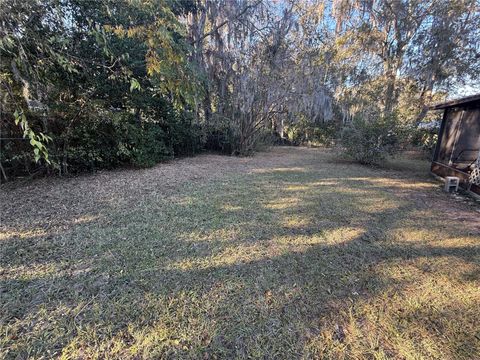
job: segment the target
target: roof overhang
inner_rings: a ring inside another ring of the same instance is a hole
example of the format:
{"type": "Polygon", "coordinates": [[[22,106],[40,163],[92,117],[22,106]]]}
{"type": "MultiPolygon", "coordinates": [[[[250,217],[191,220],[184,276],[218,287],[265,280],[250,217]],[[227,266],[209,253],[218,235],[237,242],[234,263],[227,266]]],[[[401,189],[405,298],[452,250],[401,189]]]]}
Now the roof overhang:
{"type": "Polygon", "coordinates": [[[480,101],[480,94],[470,96],[461,98],[448,101],[441,103],[436,104],[429,106],[429,110],[437,110],[449,108],[451,107],[464,106],[470,103],[480,101]]]}

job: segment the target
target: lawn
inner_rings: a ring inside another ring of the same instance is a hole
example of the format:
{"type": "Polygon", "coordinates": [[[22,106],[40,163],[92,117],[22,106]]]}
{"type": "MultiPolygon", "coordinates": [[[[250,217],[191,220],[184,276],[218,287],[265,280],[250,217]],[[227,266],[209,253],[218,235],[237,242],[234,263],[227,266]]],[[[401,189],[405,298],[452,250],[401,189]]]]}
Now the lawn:
{"type": "Polygon", "coordinates": [[[278,147],[250,158],[241,158],[206,155],[174,161],[144,170],[103,171],[92,175],[61,179],[51,178],[3,185],[0,191],[0,358],[62,358],[69,359],[112,358],[244,359],[248,358],[405,359],[480,359],[480,206],[469,200],[443,193],[439,184],[429,176],[427,161],[404,158],[381,168],[364,167],[339,159],[333,150],[278,147]]]}

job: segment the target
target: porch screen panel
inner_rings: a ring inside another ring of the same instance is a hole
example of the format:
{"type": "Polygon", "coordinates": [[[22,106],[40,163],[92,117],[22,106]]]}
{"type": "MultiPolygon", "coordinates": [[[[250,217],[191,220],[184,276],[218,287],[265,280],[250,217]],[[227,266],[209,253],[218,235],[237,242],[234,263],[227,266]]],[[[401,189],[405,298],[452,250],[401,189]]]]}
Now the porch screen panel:
{"type": "Polygon", "coordinates": [[[459,166],[467,166],[474,162],[477,158],[480,147],[480,109],[476,108],[477,109],[465,109],[458,131],[456,142],[453,152],[452,157],[453,164],[459,166]]]}
{"type": "Polygon", "coordinates": [[[445,125],[443,133],[441,135],[440,147],[438,156],[437,161],[441,163],[448,164],[452,156],[452,152],[454,148],[456,136],[458,135],[458,131],[459,123],[462,117],[462,110],[458,109],[447,109],[445,116],[445,125]]]}

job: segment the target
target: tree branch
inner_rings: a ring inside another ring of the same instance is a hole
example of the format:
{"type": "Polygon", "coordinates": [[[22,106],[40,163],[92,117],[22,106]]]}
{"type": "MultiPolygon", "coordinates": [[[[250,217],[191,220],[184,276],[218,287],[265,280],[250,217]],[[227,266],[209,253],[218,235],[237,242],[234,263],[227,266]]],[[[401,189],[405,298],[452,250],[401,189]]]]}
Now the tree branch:
{"type": "Polygon", "coordinates": [[[215,33],[221,28],[226,25],[229,21],[234,20],[236,20],[243,16],[248,10],[255,7],[259,5],[264,0],[258,0],[258,1],[252,4],[248,5],[243,9],[236,15],[231,19],[228,19],[224,21],[218,25],[213,29],[199,38],[199,39],[193,42],[192,44],[199,43],[209,36],[213,35],[215,33]]]}

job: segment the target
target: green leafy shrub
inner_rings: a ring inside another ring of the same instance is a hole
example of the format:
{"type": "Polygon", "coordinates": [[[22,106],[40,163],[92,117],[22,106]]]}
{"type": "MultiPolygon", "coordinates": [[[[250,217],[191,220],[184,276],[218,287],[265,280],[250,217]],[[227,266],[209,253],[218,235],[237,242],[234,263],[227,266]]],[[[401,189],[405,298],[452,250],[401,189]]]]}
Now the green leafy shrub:
{"type": "Polygon", "coordinates": [[[205,150],[210,151],[218,152],[226,154],[233,154],[238,147],[239,140],[237,135],[233,127],[227,122],[218,121],[209,125],[205,126],[205,144],[204,146],[205,150]]]}
{"type": "Polygon", "coordinates": [[[50,149],[54,160],[61,173],[76,173],[84,171],[91,171],[95,169],[108,168],[113,168],[122,164],[128,156],[128,152],[121,145],[122,132],[119,127],[123,124],[107,119],[96,119],[86,121],[82,121],[68,132],[62,132],[53,138],[54,147],[50,149]]]}
{"type": "Polygon", "coordinates": [[[265,133],[265,144],[267,144],[271,146],[277,145],[278,146],[291,146],[295,145],[288,137],[284,137],[282,138],[280,134],[276,131],[271,130],[266,132],[265,133]]]}
{"type": "Polygon", "coordinates": [[[401,131],[397,123],[395,115],[387,117],[382,117],[366,119],[362,118],[356,118],[347,126],[343,129],[341,138],[342,144],[346,154],[358,162],[364,164],[377,164],[384,160],[387,155],[394,155],[399,148],[400,144],[401,131]]]}
{"type": "Polygon", "coordinates": [[[150,167],[173,156],[173,149],[168,143],[168,139],[162,128],[157,123],[146,123],[139,126],[135,124],[131,134],[132,136],[131,140],[133,140],[130,145],[131,147],[131,157],[128,159],[130,164],[140,167],[150,167]]]}
{"type": "Polygon", "coordinates": [[[314,145],[331,146],[334,144],[335,140],[338,135],[338,128],[336,122],[330,121],[332,122],[326,122],[319,125],[315,125],[310,128],[308,139],[307,138],[308,143],[314,145]]]}
{"type": "Polygon", "coordinates": [[[194,124],[191,117],[187,115],[182,116],[177,116],[175,120],[170,123],[168,127],[169,141],[175,156],[187,156],[195,154],[203,150],[204,142],[204,138],[202,128],[199,124],[194,124]]]}
{"type": "Polygon", "coordinates": [[[172,157],[173,153],[172,147],[169,145],[168,136],[159,124],[151,122],[140,123],[120,117],[115,119],[97,119],[87,122],[82,122],[67,135],[54,139],[54,143],[58,145],[57,149],[52,150],[56,162],[63,173],[74,173],[105,168],[112,168],[124,165],[129,165],[141,167],[147,167],[152,166],[159,162],[172,157]]]}
{"type": "MultiPolygon", "coordinates": [[[[86,172],[101,169],[111,169],[121,166],[149,167],[176,156],[192,155],[201,151],[203,146],[201,127],[192,124],[190,119],[172,111],[166,111],[150,116],[149,120],[139,121],[138,117],[125,111],[103,111],[93,106],[86,116],[75,122],[69,123],[60,118],[50,120],[50,128],[48,133],[53,140],[47,145],[50,157],[50,164],[36,163],[27,140],[19,139],[1,143],[0,160],[8,178],[46,172],[63,174],[86,172]]],[[[169,106],[160,104],[165,108],[169,106]]]]}
{"type": "Polygon", "coordinates": [[[335,122],[315,123],[306,120],[302,120],[287,126],[286,131],[287,139],[294,145],[303,145],[330,146],[332,145],[337,134],[337,126],[335,122]]]}
{"type": "Polygon", "coordinates": [[[438,137],[439,124],[432,123],[430,124],[420,124],[424,126],[419,126],[414,128],[409,131],[410,134],[409,139],[409,144],[413,145],[414,147],[419,148],[424,152],[426,157],[430,159],[433,155],[437,141],[438,137]]]}
{"type": "Polygon", "coordinates": [[[267,129],[265,129],[257,134],[256,139],[253,150],[256,151],[266,151],[270,146],[281,145],[292,145],[287,139],[282,139],[279,134],[275,131],[267,129]]]}

